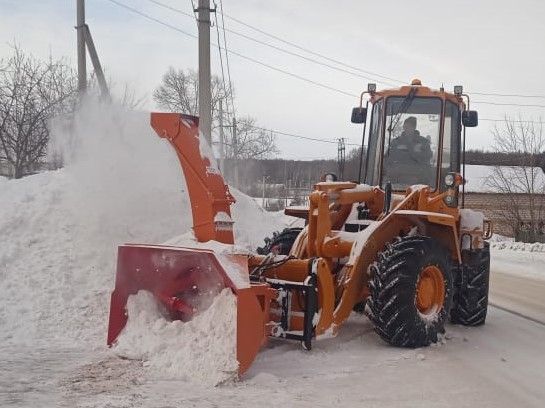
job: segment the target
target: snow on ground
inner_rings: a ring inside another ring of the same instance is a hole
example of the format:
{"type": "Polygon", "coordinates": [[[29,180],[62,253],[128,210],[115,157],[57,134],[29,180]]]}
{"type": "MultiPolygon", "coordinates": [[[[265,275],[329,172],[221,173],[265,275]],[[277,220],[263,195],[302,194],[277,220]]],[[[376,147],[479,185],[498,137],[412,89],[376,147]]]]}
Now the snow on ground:
{"type": "MultiPolygon", "coordinates": [[[[117,245],[127,242],[142,243],[159,243],[189,230],[191,225],[190,209],[179,164],[170,146],[150,131],[148,114],[128,113],[114,107],[92,105],[86,113],[78,116],[72,136],[57,135],[69,148],[64,151],[68,163],[66,169],[33,175],[22,179],[4,182],[0,191],[0,267],[2,308],[0,312],[0,324],[4,329],[0,334],[0,342],[10,344],[60,341],[71,344],[75,340],[96,347],[102,347],[106,331],[109,296],[114,280],[117,245]]],[[[235,192],[237,203],[234,207],[235,233],[241,245],[252,248],[262,244],[264,237],[283,227],[279,219],[267,220],[267,214],[243,194],[235,192]]]]}
{"type": "Polygon", "coordinates": [[[531,243],[517,242],[512,239],[509,240],[495,241],[491,242],[491,248],[494,250],[499,251],[503,250],[527,252],[540,252],[545,253],[545,243],[531,243]]]}
{"type": "MultiPolygon", "coordinates": [[[[160,243],[191,229],[191,214],[180,167],[174,152],[165,140],[158,138],[149,127],[149,114],[127,112],[115,106],[90,104],[84,112],[79,114],[68,133],[65,126],[54,131],[54,139],[65,157],[66,167],[61,170],[41,173],[18,180],[0,180],[0,328],[0,360],[18,350],[33,350],[32,355],[40,362],[42,355],[55,354],[55,350],[67,350],[68,355],[90,350],[104,354],[110,295],[114,282],[117,245],[127,242],[140,243],[160,243]]],[[[271,217],[243,193],[234,191],[237,202],[233,208],[236,240],[242,246],[251,250],[263,243],[263,238],[284,227],[280,217],[271,217]]],[[[0,394],[11,385],[0,383],[0,394]]]]}
{"type": "Polygon", "coordinates": [[[545,280],[545,252],[524,251],[507,249],[498,250],[493,248],[491,251],[491,270],[497,272],[518,276],[524,276],[532,278],[545,280]]]}
{"type": "Polygon", "coordinates": [[[338,337],[315,342],[312,352],[306,352],[295,342],[272,341],[260,354],[242,382],[213,387],[177,379],[153,378],[143,375],[144,369],[139,361],[118,359],[101,352],[87,353],[81,350],[49,348],[45,350],[19,349],[0,360],[0,388],[9,381],[11,387],[0,396],[0,406],[33,407],[91,407],[95,408],[132,407],[241,407],[258,405],[262,407],[329,407],[333,406],[387,408],[419,407],[423,408],[460,407],[508,408],[513,407],[542,407],[545,391],[543,327],[496,309],[491,308],[487,325],[477,328],[450,326],[442,343],[428,348],[412,350],[389,347],[380,340],[365,317],[355,314],[343,328],[338,337]]]}
{"type": "Polygon", "coordinates": [[[153,371],[154,377],[193,382],[213,386],[237,377],[238,363],[236,357],[236,298],[230,289],[224,289],[214,300],[210,307],[187,323],[179,321],[167,321],[162,315],[152,293],[142,292],[130,297],[127,306],[129,318],[127,325],[120,336],[114,350],[117,355],[131,359],[143,361],[143,366],[153,371]]]}
{"type": "Polygon", "coordinates": [[[521,276],[545,280],[545,244],[541,243],[531,243],[515,242],[513,238],[494,234],[490,240],[491,256],[491,270],[497,272],[517,276],[521,276]]]}

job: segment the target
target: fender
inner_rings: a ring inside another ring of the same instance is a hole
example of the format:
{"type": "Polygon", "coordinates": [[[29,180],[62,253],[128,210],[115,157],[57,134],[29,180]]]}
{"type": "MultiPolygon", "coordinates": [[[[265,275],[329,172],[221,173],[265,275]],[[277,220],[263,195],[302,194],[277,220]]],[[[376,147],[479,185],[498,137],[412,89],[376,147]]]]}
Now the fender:
{"type": "Polygon", "coordinates": [[[450,250],[452,258],[457,260],[460,265],[462,263],[460,245],[456,221],[454,216],[447,214],[429,212],[425,211],[409,210],[399,210],[394,212],[396,217],[406,217],[416,226],[423,235],[428,235],[436,237],[442,244],[442,245],[450,250]]]}

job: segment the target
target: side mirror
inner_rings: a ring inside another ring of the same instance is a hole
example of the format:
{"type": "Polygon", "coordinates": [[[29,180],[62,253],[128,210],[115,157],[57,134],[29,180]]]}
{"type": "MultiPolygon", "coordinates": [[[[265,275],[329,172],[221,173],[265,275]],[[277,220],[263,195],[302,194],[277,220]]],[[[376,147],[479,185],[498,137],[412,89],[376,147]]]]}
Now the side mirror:
{"type": "Polygon", "coordinates": [[[462,122],[463,126],[468,127],[476,127],[478,124],[478,111],[466,110],[462,112],[462,122]]]}
{"type": "Polygon", "coordinates": [[[356,123],[360,124],[366,122],[367,113],[367,109],[363,107],[356,107],[352,109],[351,121],[352,123],[356,123]]]}

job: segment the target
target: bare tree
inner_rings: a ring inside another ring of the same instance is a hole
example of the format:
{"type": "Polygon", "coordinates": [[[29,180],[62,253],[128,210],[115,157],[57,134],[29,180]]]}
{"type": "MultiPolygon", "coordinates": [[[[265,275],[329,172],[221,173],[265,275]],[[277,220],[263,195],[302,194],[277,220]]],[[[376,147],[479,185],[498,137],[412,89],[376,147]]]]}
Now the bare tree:
{"type": "Polygon", "coordinates": [[[256,120],[248,116],[237,120],[237,127],[236,140],[231,137],[230,141],[226,145],[226,157],[237,159],[260,159],[267,158],[278,152],[275,143],[275,137],[273,133],[260,127],[256,126],[256,120]]]}
{"type": "MultiPolygon", "coordinates": [[[[159,107],[174,112],[179,112],[194,115],[198,115],[198,90],[199,86],[198,73],[192,69],[186,72],[182,69],[176,70],[171,66],[163,76],[162,83],[155,91],[153,95],[154,99],[159,107]]],[[[224,115],[224,120],[227,124],[227,111],[228,101],[231,97],[230,91],[224,88],[221,80],[216,76],[212,76],[211,80],[213,129],[219,128],[219,103],[222,99],[225,110],[224,115]]]]}
{"type": "MultiPolygon", "coordinates": [[[[257,126],[255,119],[247,116],[237,119],[236,137],[233,137],[232,114],[227,108],[230,104],[232,90],[226,89],[218,76],[212,76],[211,82],[212,100],[212,130],[217,134],[220,124],[220,117],[219,106],[221,100],[224,108],[223,117],[226,153],[226,158],[244,159],[249,158],[264,158],[269,157],[277,152],[274,135],[257,126]]],[[[186,113],[194,115],[198,115],[198,73],[192,70],[176,70],[170,67],[163,77],[161,85],[155,90],[153,97],[158,106],[169,111],[186,113]]]]}
{"type": "Polygon", "coordinates": [[[522,228],[530,240],[535,240],[543,221],[545,213],[545,176],[541,168],[542,154],[545,149],[545,138],[543,134],[543,126],[530,121],[516,121],[506,118],[501,128],[497,126],[493,129],[494,141],[494,149],[500,156],[515,153],[516,162],[509,166],[502,166],[500,162],[494,167],[493,172],[486,182],[493,190],[502,193],[498,207],[501,215],[508,223],[514,235],[519,235],[522,228]]]}
{"type": "Polygon", "coordinates": [[[66,65],[63,60],[52,60],[42,61],[23,51],[15,44],[10,58],[0,60],[0,118],[0,160],[7,162],[12,169],[14,178],[20,178],[32,170],[45,156],[49,137],[48,123],[53,116],[73,110],[75,106],[76,96],[76,82],[73,70],[66,65]]]}

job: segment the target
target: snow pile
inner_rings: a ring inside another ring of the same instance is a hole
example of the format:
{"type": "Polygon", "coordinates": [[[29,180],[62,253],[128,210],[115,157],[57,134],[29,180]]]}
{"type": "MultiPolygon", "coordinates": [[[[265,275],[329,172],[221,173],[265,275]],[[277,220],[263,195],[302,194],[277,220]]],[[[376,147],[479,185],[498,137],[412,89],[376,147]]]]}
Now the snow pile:
{"type": "Polygon", "coordinates": [[[498,234],[493,234],[489,241],[491,249],[496,250],[507,250],[521,252],[545,252],[545,243],[532,243],[516,242],[514,238],[505,236],[498,234]]]}
{"type": "Polygon", "coordinates": [[[516,242],[513,240],[511,241],[498,241],[490,243],[492,249],[499,250],[524,251],[522,252],[545,252],[545,243],[532,243],[516,242]]]}
{"type": "MultiPolygon", "coordinates": [[[[191,229],[191,213],[179,164],[168,142],[156,136],[149,126],[149,114],[130,112],[116,106],[90,103],[78,113],[72,126],[57,125],[52,131],[55,144],[64,156],[66,167],[62,170],[42,173],[17,180],[2,180],[0,186],[0,296],[2,303],[0,310],[0,345],[29,344],[81,345],[88,349],[104,347],[108,321],[109,299],[114,283],[117,246],[125,242],[142,243],[159,243],[191,229]]],[[[234,192],[238,202],[233,209],[237,243],[254,249],[264,237],[284,226],[276,219],[270,219],[252,200],[240,193],[234,192]]]]}
{"type": "Polygon", "coordinates": [[[209,308],[186,323],[179,321],[169,322],[163,318],[152,295],[147,292],[140,292],[128,299],[128,323],[118,340],[115,350],[117,354],[133,359],[142,359],[145,366],[156,376],[186,380],[208,385],[215,385],[236,378],[238,367],[236,356],[236,299],[230,289],[224,289],[215,299],[209,308]]]}

